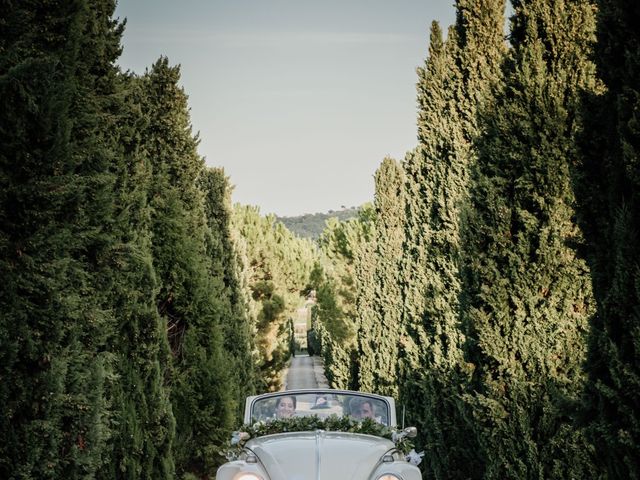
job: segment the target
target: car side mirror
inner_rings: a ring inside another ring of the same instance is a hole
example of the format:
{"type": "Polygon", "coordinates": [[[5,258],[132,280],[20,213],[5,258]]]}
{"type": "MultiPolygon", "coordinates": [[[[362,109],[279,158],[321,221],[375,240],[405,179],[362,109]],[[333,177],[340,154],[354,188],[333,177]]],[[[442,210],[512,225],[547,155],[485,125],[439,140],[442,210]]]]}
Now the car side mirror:
{"type": "Polygon", "coordinates": [[[392,440],[395,444],[405,438],[412,438],[416,437],[417,433],[417,428],[415,427],[408,427],[399,432],[394,432],[392,436],[392,440]]]}
{"type": "Polygon", "coordinates": [[[417,428],[415,427],[408,427],[403,430],[403,431],[406,437],[409,438],[415,438],[417,435],[417,428]]]}

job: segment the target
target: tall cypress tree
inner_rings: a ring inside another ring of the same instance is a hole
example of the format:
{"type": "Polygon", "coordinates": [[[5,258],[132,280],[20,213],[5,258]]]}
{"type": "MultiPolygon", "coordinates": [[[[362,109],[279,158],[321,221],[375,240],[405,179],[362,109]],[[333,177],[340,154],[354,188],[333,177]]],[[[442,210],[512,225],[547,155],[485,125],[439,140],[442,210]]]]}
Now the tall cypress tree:
{"type": "Polygon", "coordinates": [[[255,392],[256,375],[251,327],[245,299],[240,282],[240,268],[234,244],[231,235],[231,224],[230,185],[222,169],[210,168],[204,170],[200,178],[200,184],[205,196],[205,207],[209,231],[207,238],[207,250],[211,263],[211,274],[215,290],[214,295],[220,299],[223,307],[222,316],[222,328],[224,336],[224,348],[233,378],[230,384],[232,390],[231,395],[236,403],[236,419],[241,422],[241,416],[244,406],[243,399],[255,392]]]}
{"type": "Polygon", "coordinates": [[[370,205],[364,205],[360,210],[357,218],[342,222],[333,217],[327,221],[327,226],[319,240],[321,254],[322,274],[317,276],[319,284],[314,286],[317,291],[317,302],[312,311],[314,329],[319,335],[328,380],[332,387],[358,389],[358,350],[357,337],[359,324],[367,321],[358,319],[361,313],[371,312],[370,306],[366,306],[362,300],[372,283],[373,266],[371,245],[374,244],[375,213],[370,205]]]}
{"type": "Polygon", "coordinates": [[[77,2],[4,2],[0,37],[0,139],[0,289],[0,401],[3,405],[0,417],[0,477],[9,478],[88,478],[109,461],[106,442],[111,433],[105,383],[110,371],[109,343],[113,327],[109,310],[109,294],[102,289],[103,278],[110,275],[109,255],[115,240],[111,227],[114,175],[110,170],[115,142],[107,126],[112,125],[111,109],[116,91],[114,62],[119,53],[120,28],[112,19],[114,1],[77,2]]]}
{"type": "Polygon", "coordinates": [[[584,136],[586,164],[580,177],[580,197],[584,208],[582,218],[593,247],[594,290],[598,303],[598,310],[592,324],[588,369],[590,378],[587,394],[587,418],[591,423],[591,433],[596,445],[599,460],[610,478],[640,479],[640,363],[640,290],[637,285],[640,274],[640,196],[640,169],[639,165],[640,133],[638,114],[640,107],[640,38],[637,27],[640,16],[637,1],[599,1],[597,61],[598,73],[607,90],[592,94],[584,115],[590,121],[584,136]]]}
{"type": "MultiPolygon", "coordinates": [[[[419,428],[418,444],[427,448],[425,457],[430,470],[439,471],[438,462],[446,464],[456,450],[456,443],[430,440],[444,435],[440,422],[447,421],[450,415],[434,414],[440,398],[447,401],[450,395],[432,392],[439,381],[440,387],[447,384],[447,377],[436,380],[436,363],[443,361],[447,352],[454,355],[458,352],[459,335],[454,326],[443,332],[443,326],[428,314],[442,315],[429,302],[443,302],[439,306],[451,313],[451,308],[438,295],[445,284],[439,280],[434,269],[440,259],[432,255],[434,228],[442,228],[444,222],[434,225],[434,220],[440,220],[447,198],[444,191],[438,196],[438,182],[447,181],[446,171],[456,158],[454,141],[461,137],[455,91],[461,88],[461,75],[456,62],[458,56],[457,33],[451,28],[445,44],[439,23],[432,22],[428,58],[424,67],[419,69],[418,96],[419,109],[418,128],[419,146],[406,158],[404,166],[407,178],[405,238],[406,244],[402,268],[404,282],[403,328],[405,332],[401,339],[400,400],[407,409],[407,420],[419,428]],[[435,343],[444,340],[452,345],[443,352],[435,343]],[[438,169],[443,170],[437,177],[438,169]]],[[[451,470],[452,477],[456,478],[455,470],[451,470]]],[[[459,467],[466,463],[457,461],[459,467]]]]}
{"type": "Polygon", "coordinates": [[[219,460],[218,448],[225,440],[233,424],[235,409],[231,396],[230,373],[225,362],[221,314],[224,310],[221,300],[214,296],[215,289],[211,276],[211,263],[206,250],[206,220],[202,192],[197,183],[205,162],[197,153],[197,139],[191,131],[186,95],[178,85],[180,69],[170,66],[166,58],[160,58],[144,78],[148,94],[145,108],[149,116],[149,124],[145,132],[144,145],[151,160],[153,174],[150,192],[153,258],[158,278],[157,308],[166,323],[172,357],[172,365],[170,374],[172,407],[176,421],[174,452],[177,472],[210,473],[219,460]]]}
{"type": "Polygon", "coordinates": [[[355,390],[374,392],[374,376],[377,371],[373,352],[377,350],[380,337],[372,337],[373,332],[379,333],[379,322],[376,316],[376,271],[378,260],[376,255],[377,243],[381,239],[376,229],[376,221],[374,220],[371,225],[372,234],[369,241],[365,242],[356,250],[353,263],[355,308],[354,326],[356,330],[355,340],[352,350],[358,355],[354,355],[350,370],[353,374],[349,386],[355,390]]]}
{"type": "Polygon", "coordinates": [[[418,425],[426,449],[427,467],[439,478],[466,478],[478,474],[478,460],[469,444],[469,435],[457,400],[463,392],[468,379],[467,366],[463,358],[462,345],[464,340],[459,323],[461,216],[461,210],[468,198],[468,176],[476,155],[472,145],[481,128],[478,124],[478,111],[490,102],[491,92],[499,82],[501,65],[505,50],[502,33],[504,1],[457,1],[457,20],[444,43],[438,24],[432,26],[429,57],[424,68],[419,70],[418,97],[419,104],[418,133],[419,143],[415,153],[404,162],[407,174],[406,256],[403,268],[406,284],[404,288],[404,323],[408,333],[402,340],[404,355],[402,363],[401,397],[407,405],[410,418],[418,425]]]}
{"type": "Polygon", "coordinates": [[[369,359],[363,358],[362,346],[367,347],[361,341],[364,332],[370,332],[376,323],[376,273],[378,261],[376,252],[379,238],[377,230],[377,214],[373,205],[368,204],[359,211],[359,232],[358,243],[354,245],[354,259],[353,263],[355,312],[354,324],[357,329],[352,348],[350,350],[350,375],[349,388],[356,390],[372,391],[360,382],[364,379],[361,373],[363,360],[366,364],[369,359]]]}
{"type": "Polygon", "coordinates": [[[469,413],[485,465],[484,478],[585,478],[593,476],[592,452],[572,417],[585,382],[583,368],[589,319],[594,310],[589,269],[583,257],[583,236],[575,221],[576,207],[570,168],[581,161],[576,146],[576,134],[579,129],[578,112],[581,91],[594,88],[594,68],[588,57],[592,44],[594,28],[593,6],[587,1],[526,0],[516,2],[512,30],[513,49],[504,87],[491,109],[482,113],[487,131],[478,142],[479,156],[472,185],[470,210],[464,232],[466,269],[463,314],[467,336],[465,356],[474,370],[468,401],[469,413]]]}
{"type": "Polygon", "coordinates": [[[385,158],[375,175],[375,235],[370,244],[373,249],[374,259],[371,287],[360,293],[358,297],[364,297],[370,304],[369,315],[364,315],[359,305],[359,314],[361,325],[358,335],[359,349],[359,387],[365,391],[370,391],[397,397],[397,378],[398,346],[401,321],[402,283],[400,276],[400,263],[402,258],[404,239],[405,182],[403,168],[392,158],[385,158]]]}
{"type": "Polygon", "coordinates": [[[169,350],[166,335],[166,324],[158,313],[155,299],[157,284],[151,248],[151,212],[148,199],[151,179],[150,161],[143,144],[144,131],[148,124],[148,117],[141,111],[145,101],[144,82],[135,77],[120,75],[120,102],[112,114],[119,122],[112,127],[119,145],[111,168],[116,177],[114,192],[116,196],[112,225],[118,240],[109,251],[108,265],[111,269],[111,276],[103,275],[103,289],[109,293],[111,309],[114,319],[114,335],[109,346],[114,358],[113,366],[115,374],[108,384],[107,391],[111,405],[114,425],[111,440],[110,461],[97,476],[103,478],[153,479],[172,478],[174,472],[172,446],[175,425],[165,381],[169,359],[169,350]]]}

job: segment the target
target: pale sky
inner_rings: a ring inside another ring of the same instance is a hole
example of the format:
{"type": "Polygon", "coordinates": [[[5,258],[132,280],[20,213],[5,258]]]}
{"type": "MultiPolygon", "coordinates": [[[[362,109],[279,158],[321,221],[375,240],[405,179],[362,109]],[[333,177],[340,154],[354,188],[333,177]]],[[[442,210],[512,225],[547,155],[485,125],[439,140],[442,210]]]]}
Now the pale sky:
{"type": "Polygon", "coordinates": [[[234,186],[233,201],[259,206],[263,214],[274,213],[283,216],[322,212],[360,205],[373,199],[373,174],[386,155],[400,160],[416,143],[416,67],[423,64],[427,51],[431,20],[439,20],[444,31],[455,19],[454,0],[120,0],[115,16],[127,19],[120,66],[142,74],[160,55],[167,55],[171,64],[181,64],[182,84],[189,98],[193,128],[201,134],[199,152],[210,166],[222,166],[234,186]]]}

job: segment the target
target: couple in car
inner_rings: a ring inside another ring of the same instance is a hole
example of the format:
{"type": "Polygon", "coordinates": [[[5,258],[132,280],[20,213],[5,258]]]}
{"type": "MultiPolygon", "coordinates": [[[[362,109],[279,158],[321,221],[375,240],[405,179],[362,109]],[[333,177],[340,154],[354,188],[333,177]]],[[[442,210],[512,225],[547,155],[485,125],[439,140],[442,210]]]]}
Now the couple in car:
{"type": "MultiPolygon", "coordinates": [[[[358,420],[362,420],[369,418],[377,422],[382,421],[375,414],[375,409],[370,399],[354,397],[349,400],[349,410],[351,418],[358,420]]],[[[295,396],[284,396],[278,398],[276,402],[276,417],[280,419],[294,416],[296,409],[297,401],[295,396]]],[[[316,398],[315,406],[312,409],[328,406],[327,399],[323,395],[316,398]]]]}

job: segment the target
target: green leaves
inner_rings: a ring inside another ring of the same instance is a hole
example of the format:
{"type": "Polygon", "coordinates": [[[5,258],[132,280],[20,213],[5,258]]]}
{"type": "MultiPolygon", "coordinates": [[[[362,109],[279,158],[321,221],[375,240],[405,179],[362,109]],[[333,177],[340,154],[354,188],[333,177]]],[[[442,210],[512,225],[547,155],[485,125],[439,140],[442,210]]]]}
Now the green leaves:
{"type": "MultiPolygon", "coordinates": [[[[227,457],[233,457],[242,451],[243,446],[249,439],[275,434],[293,432],[313,432],[319,430],[331,432],[342,432],[377,436],[392,440],[396,431],[379,423],[372,419],[356,420],[348,416],[332,415],[323,419],[316,416],[307,416],[282,419],[275,419],[264,422],[258,422],[241,426],[238,432],[249,434],[247,438],[235,446],[230,445],[226,453],[227,457]]],[[[401,453],[406,454],[414,447],[408,437],[397,442],[396,447],[401,453]]]]}

